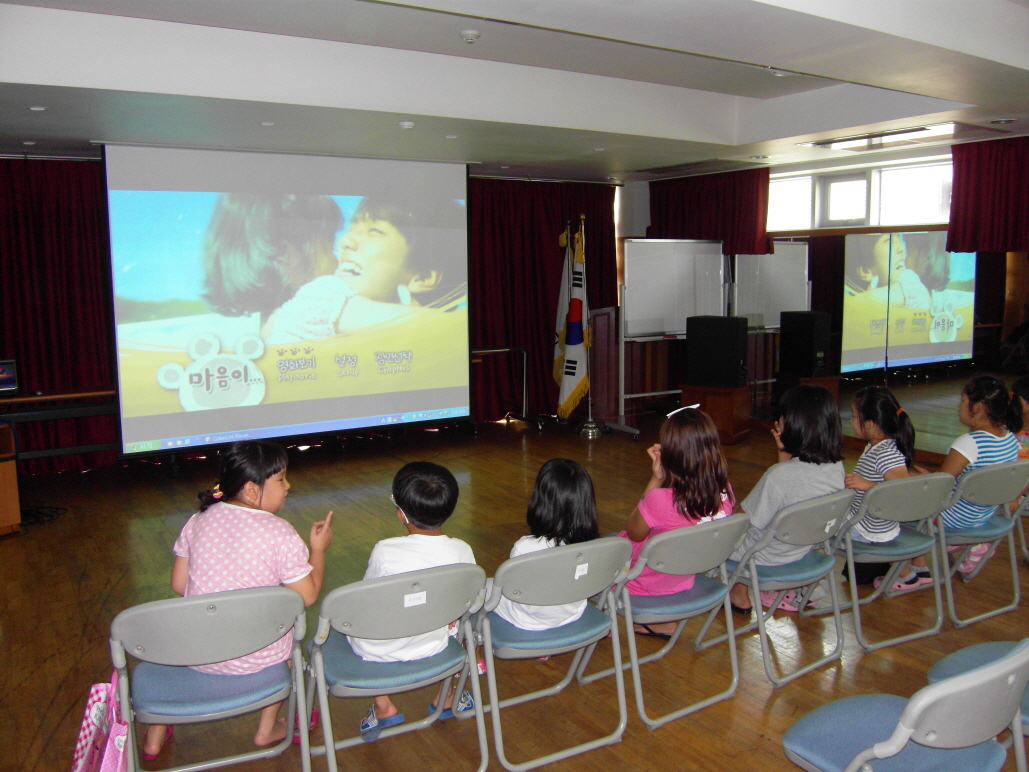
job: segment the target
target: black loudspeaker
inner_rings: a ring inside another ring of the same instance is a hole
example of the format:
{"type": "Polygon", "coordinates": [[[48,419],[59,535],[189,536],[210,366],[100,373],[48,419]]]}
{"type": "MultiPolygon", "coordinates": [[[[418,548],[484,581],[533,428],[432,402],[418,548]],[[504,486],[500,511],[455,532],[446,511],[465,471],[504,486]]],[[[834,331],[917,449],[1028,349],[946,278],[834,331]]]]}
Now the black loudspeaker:
{"type": "Polygon", "coordinates": [[[824,312],[806,311],[781,312],[780,319],[779,356],[779,374],[803,377],[816,377],[828,375],[828,360],[830,337],[830,315],[824,312]]]}
{"type": "Polygon", "coordinates": [[[722,388],[736,388],[746,386],[747,340],[747,317],[695,316],[686,318],[686,385],[722,388]]]}

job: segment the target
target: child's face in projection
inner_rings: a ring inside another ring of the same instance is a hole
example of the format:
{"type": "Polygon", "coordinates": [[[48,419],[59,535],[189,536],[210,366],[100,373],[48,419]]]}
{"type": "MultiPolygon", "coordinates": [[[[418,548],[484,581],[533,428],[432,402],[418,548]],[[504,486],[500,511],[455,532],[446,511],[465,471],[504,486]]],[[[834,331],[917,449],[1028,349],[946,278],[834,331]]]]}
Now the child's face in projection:
{"type": "Polygon", "coordinates": [[[362,217],[354,220],[340,241],[337,274],[362,296],[373,300],[396,300],[398,285],[407,285],[414,276],[407,266],[409,247],[407,240],[393,224],[387,221],[362,217]]]}
{"type": "Polygon", "coordinates": [[[865,271],[869,282],[873,276],[878,276],[878,286],[885,286],[889,283],[897,283],[901,272],[906,269],[907,256],[905,239],[899,234],[882,234],[877,240],[873,248],[873,265],[869,271],[865,271]]]}

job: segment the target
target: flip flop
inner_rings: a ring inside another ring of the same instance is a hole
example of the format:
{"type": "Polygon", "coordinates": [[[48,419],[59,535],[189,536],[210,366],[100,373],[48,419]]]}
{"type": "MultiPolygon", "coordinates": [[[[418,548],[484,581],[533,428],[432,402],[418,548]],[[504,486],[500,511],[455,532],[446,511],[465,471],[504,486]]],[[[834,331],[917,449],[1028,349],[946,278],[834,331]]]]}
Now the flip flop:
{"type": "Polygon", "coordinates": [[[362,740],[366,742],[371,742],[377,740],[382,730],[386,728],[402,724],[406,719],[403,713],[381,719],[378,719],[375,714],[374,705],[369,711],[368,715],[360,722],[360,735],[362,740]]]}
{"type": "Polygon", "coordinates": [[[141,750],[140,753],[141,759],[147,761],[152,761],[157,759],[157,758],[163,750],[168,740],[171,739],[173,732],[172,728],[169,724],[166,728],[165,737],[160,748],[157,753],[151,754],[141,750]]]}
{"type": "Polygon", "coordinates": [[[648,625],[644,624],[640,624],[644,631],[634,630],[635,634],[646,637],[653,637],[665,640],[670,640],[672,636],[669,634],[661,633],[654,630],[648,625]]]}
{"type": "Polygon", "coordinates": [[[735,604],[730,602],[731,610],[735,613],[748,616],[752,614],[753,610],[753,607],[746,607],[746,608],[738,606],[735,604]]]}
{"type": "MultiPolygon", "coordinates": [[[[317,727],[320,716],[320,712],[317,707],[313,707],[311,713],[309,723],[309,731],[314,731],[317,727]]],[[[293,744],[301,744],[301,739],[299,727],[299,712],[295,717],[294,725],[293,744]]]]}
{"type": "MultiPolygon", "coordinates": [[[[466,711],[474,709],[474,699],[471,693],[467,691],[463,691],[458,700],[457,705],[457,713],[462,714],[466,711]]],[[[454,712],[452,708],[444,708],[441,712],[437,720],[441,721],[450,719],[454,717],[454,712]]],[[[428,707],[427,714],[431,715],[436,712],[437,705],[432,702],[428,707]]]]}

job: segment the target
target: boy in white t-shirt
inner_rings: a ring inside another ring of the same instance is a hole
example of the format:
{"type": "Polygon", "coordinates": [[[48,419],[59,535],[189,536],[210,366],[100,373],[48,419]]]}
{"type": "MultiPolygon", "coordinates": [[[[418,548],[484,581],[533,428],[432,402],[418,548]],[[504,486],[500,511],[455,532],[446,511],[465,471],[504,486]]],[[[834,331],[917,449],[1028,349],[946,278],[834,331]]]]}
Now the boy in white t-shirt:
{"type": "MultiPolygon", "coordinates": [[[[408,536],[384,539],[373,547],[364,579],[369,580],[402,573],[458,563],[476,563],[470,546],[461,540],[445,536],[440,528],[454,511],[458,497],[457,481],[449,470],[437,464],[422,461],[408,463],[394,476],[391,499],[396,507],[397,517],[407,528],[408,536]]],[[[456,626],[452,625],[431,632],[407,638],[384,640],[348,638],[354,651],[364,660],[378,662],[410,661],[430,657],[443,651],[456,626]]],[[[368,714],[360,723],[361,738],[368,742],[377,739],[382,729],[403,723],[405,718],[388,696],[377,696],[368,714]]],[[[459,712],[473,707],[471,695],[463,692],[456,708],[459,712]]],[[[452,718],[451,704],[454,696],[452,691],[446,697],[440,719],[452,718]]]]}

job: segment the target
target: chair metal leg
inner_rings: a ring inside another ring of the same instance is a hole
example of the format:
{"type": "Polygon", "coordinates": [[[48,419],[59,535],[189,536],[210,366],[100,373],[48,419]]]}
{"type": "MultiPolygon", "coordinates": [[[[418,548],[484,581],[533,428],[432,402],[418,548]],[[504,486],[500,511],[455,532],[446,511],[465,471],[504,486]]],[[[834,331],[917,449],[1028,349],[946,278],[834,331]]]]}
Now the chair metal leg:
{"type": "Polygon", "coordinates": [[[500,701],[498,693],[493,653],[492,634],[488,618],[482,626],[483,644],[486,652],[487,668],[487,682],[490,700],[490,705],[485,709],[491,716],[496,755],[502,766],[511,772],[522,772],[571,757],[594,749],[619,742],[627,724],[627,713],[617,614],[612,602],[606,610],[611,620],[611,632],[619,716],[619,721],[614,731],[606,736],[520,763],[514,763],[507,759],[504,749],[501,716],[501,709],[556,693],[569,683],[579,668],[587,647],[577,650],[567,674],[557,686],[500,701]]]}
{"type": "Polygon", "coordinates": [[[936,634],[941,630],[944,616],[941,586],[942,578],[940,573],[936,549],[930,550],[930,556],[935,608],[935,619],[929,627],[922,630],[873,643],[869,642],[863,629],[860,607],[886,590],[897,572],[897,566],[908,561],[896,562],[887,573],[879,587],[869,598],[859,600],[857,583],[853,580],[856,575],[851,543],[847,541],[847,558],[851,579],[850,583],[851,607],[856,637],[862,649],[868,652],[936,634]]]}
{"type": "Polygon", "coordinates": [[[1029,548],[1027,548],[1027,542],[1025,532],[1023,516],[1016,514],[1018,531],[1019,535],[1022,558],[1027,563],[1029,563],[1029,548]]]}
{"type": "Polygon", "coordinates": [[[948,612],[951,619],[956,628],[961,628],[980,621],[1017,609],[1020,601],[1020,584],[1018,570],[1018,560],[1014,534],[1015,522],[1005,535],[1008,541],[1009,551],[1009,559],[1012,577],[1013,598],[1011,603],[996,609],[969,618],[963,619],[958,616],[956,611],[953,584],[953,576],[957,568],[957,563],[954,567],[949,566],[945,529],[942,524],[939,530],[939,546],[940,560],[944,567],[942,572],[945,585],[948,612]]]}

